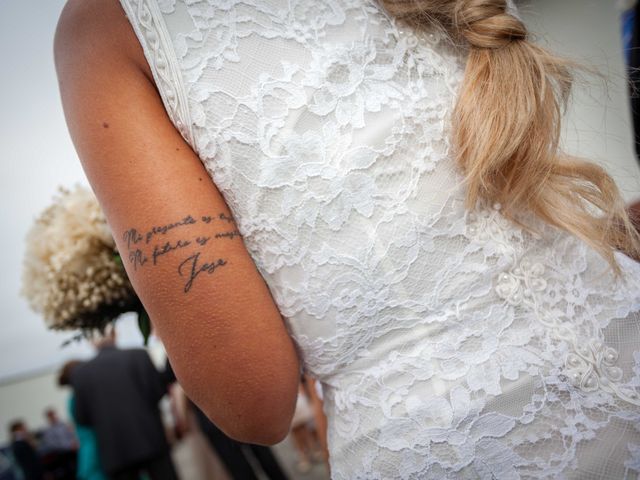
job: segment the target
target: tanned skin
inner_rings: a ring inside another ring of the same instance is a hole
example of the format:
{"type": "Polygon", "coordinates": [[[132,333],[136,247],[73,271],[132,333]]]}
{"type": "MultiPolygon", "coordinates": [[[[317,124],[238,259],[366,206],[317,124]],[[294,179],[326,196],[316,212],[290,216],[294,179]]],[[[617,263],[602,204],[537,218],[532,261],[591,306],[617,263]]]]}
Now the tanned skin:
{"type": "Polygon", "coordinates": [[[151,318],[154,330],[164,343],[179,382],[191,397],[227,435],[242,441],[260,444],[275,444],[286,436],[295,406],[299,374],[297,353],[266,285],[245,248],[230,211],[200,161],[169,120],[140,45],[117,0],[69,0],[61,14],[55,40],[55,57],[61,95],[68,126],[85,172],[105,212],[129,276],[151,318]]]}

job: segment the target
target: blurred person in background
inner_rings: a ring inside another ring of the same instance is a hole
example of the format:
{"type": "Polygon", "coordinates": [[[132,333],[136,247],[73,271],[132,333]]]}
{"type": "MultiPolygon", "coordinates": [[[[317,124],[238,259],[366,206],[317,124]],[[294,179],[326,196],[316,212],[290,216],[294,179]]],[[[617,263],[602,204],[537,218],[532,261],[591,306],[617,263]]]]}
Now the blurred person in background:
{"type": "MultiPolygon", "coordinates": [[[[256,480],[260,479],[260,474],[254,470],[252,463],[248,460],[247,455],[253,455],[259,464],[266,477],[271,480],[287,480],[287,477],[275,456],[269,447],[258,445],[244,444],[229,437],[223,432],[192,402],[187,401],[186,408],[191,407],[199,427],[212,449],[225,466],[228,473],[235,480],[256,480]]],[[[165,366],[164,377],[170,391],[177,385],[177,380],[168,358],[165,366]]],[[[187,421],[181,420],[186,416],[183,412],[176,415],[178,429],[182,425],[186,425],[187,421]]]]}
{"type": "Polygon", "coordinates": [[[101,465],[108,477],[113,480],[137,480],[141,474],[146,474],[152,480],[174,480],[178,478],[171,456],[158,405],[163,396],[167,393],[166,385],[161,374],[157,371],[146,351],[142,349],[118,349],[115,344],[115,331],[112,327],[94,344],[99,352],[92,360],[77,366],[71,373],[71,382],[75,395],[74,417],[79,424],[91,427],[96,434],[101,465]]]}
{"type": "Polygon", "coordinates": [[[307,385],[307,391],[314,414],[314,421],[317,438],[320,445],[322,455],[327,469],[330,470],[328,445],[327,444],[327,418],[324,412],[323,406],[322,391],[321,385],[319,381],[309,376],[305,376],[307,385]]]}
{"type": "Polygon", "coordinates": [[[10,448],[5,447],[0,449],[0,480],[17,480],[21,478],[21,475],[18,468],[13,461],[10,453],[9,452],[10,448]]]}
{"type": "MultiPolygon", "coordinates": [[[[97,441],[95,433],[91,427],[78,424],[75,415],[75,396],[72,390],[68,403],[69,414],[75,424],[75,429],[78,442],[76,478],[79,480],[108,480],[102,469],[100,463],[97,441]]],[[[71,375],[74,369],[83,363],[75,359],[64,364],[60,372],[58,379],[59,386],[64,387],[71,387],[71,375]]]]}
{"type": "Polygon", "coordinates": [[[44,452],[57,451],[73,451],[77,450],[78,444],[77,439],[72,428],[66,423],[60,420],[56,411],[52,408],[47,408],[43,414],[47,420],[48,426],[43,430],[41,438],[40,450],[44,452]]]}
{"type": "Polygon", "coordinates": [[[25,480],[44,480],[44,472],[42,464],[38,455],[33,437],[22,420],[15,420],[10,426],[11,450],[15,461],[21,470],[25,480]]]}
{"type": "Polygon", "coordinates": [[[317,432],[314,423],[314,411],[312,407],[310,395],[308,391],[309,385],[304,376],[301,376],[301,382],[299,388],[297,401],[295,410],[291,424],[291,434],[298,457],[298,462],[296,466],[299,472],[306,473],[312,469],[312,462],[321,459],[323,455],[320,449],[320,445],[317,432]]]}
{"type": "Polygon", "coordinates": [[[44,412],[48,425],[41,433],[38,446],[38,449],[45,472],[52,479],[68,479],[76,477],[76,465],[78,444],[77,439],[71,427],[67,424],[59,419],[56,411],[52,408],[47,408],[44,412]]]}

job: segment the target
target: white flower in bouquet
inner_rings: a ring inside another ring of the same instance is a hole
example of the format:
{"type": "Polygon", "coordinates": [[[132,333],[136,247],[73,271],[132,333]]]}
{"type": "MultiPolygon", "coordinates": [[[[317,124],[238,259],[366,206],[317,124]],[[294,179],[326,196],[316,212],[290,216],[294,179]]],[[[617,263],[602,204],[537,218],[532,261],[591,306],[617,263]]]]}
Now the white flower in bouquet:
{"type": "Polygon", "coordinates": [[[90,190],[78,186],[72,190],[60,189],[59,195],[54,198],[53,204],[43,211],[27,235],[24,263],[22,292],[34,310],[42,314],[48,327],[54,329],[81,329],[86,331],[103,328],[122,313],[129,311],[142,311],[141,306],[129,281],[119,256],[110,230],[98,202],[90,190]]]}

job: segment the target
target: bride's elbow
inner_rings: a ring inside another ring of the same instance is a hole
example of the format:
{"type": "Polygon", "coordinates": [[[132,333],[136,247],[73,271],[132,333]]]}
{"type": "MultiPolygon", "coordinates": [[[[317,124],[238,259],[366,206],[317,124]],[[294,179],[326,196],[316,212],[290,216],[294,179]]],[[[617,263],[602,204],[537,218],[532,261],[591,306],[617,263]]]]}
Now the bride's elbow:
{"type": "Polygon", "coordinates": [[[227,435],[238,442],[260,445],[271,446],[282,442],[286,437],[290,430],[290,421],[284,421],[275,422],[272,420],[267,422],[262,422],[256,423],[252,421],[248,422],[240,422],[236,425],[230,426],[227,435]]]}
{"type": "Polygon", "coordinates": [[[182,351],[174,349],[174,367],[178,380],[187,394],[216,426],[231,438],[247,443],[269,445],[282,441],[288,433],[296,405],[300,378],[300,368],[297,356],[290,339],[286,337],[286,342],[276,342],[264,340],[264,348],[248,346],[246,341],[241,349],[226,351],[214,360],[210,356],[211,349],[205,344],[203,348],[192,350],[187,360],[181,358],[182,351]],[[200,368],[193,367],[200,364],[200,368]]]}
{"type": "Polygon", "coordinates": [[[228,408],[224,415],[220,415],[213,406],[203,405],[203,410],[210,420],[228,436],[233,439],[240,442],[261,445],[274,445],[284,440],[289,432],[295,404],[280,398],[279,401],[270,402],[263,399],[258,402],[245,402],[239,401],[228,408]],[[250,403],[258,403],[253,405],[250,403]]]}
{"type": "Polygon", "coordinates": [[[280,442],[287,436],[296,406],[299,380],[298,369],[287,369],[283,367],[275,369],[276,373],[263,370],[254,375],[247,373],[215,382],[215,388],[209,387],[207,382],[199,375],[190,375],[194,370],[188,371],[180,381],[186,393],[212,422],[228,436],[240,442],[263,445],[272,445],[280,442]]]}

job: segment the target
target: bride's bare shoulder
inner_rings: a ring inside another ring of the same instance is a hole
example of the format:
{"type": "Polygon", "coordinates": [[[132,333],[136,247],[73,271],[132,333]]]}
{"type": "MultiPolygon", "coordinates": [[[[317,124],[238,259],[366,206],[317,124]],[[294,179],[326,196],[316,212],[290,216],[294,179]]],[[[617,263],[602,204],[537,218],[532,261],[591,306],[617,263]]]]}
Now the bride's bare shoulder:
{"type": "Polygon", "coordinates": [[[56,30],[54,42],[54,54],[58,71],[62,68],[116,68],[118,63],[132,63],[139,67],[143,72],[152,76],[140,45],[120,3],[118,0],[68,0],[61,13],[56,30]]]}

